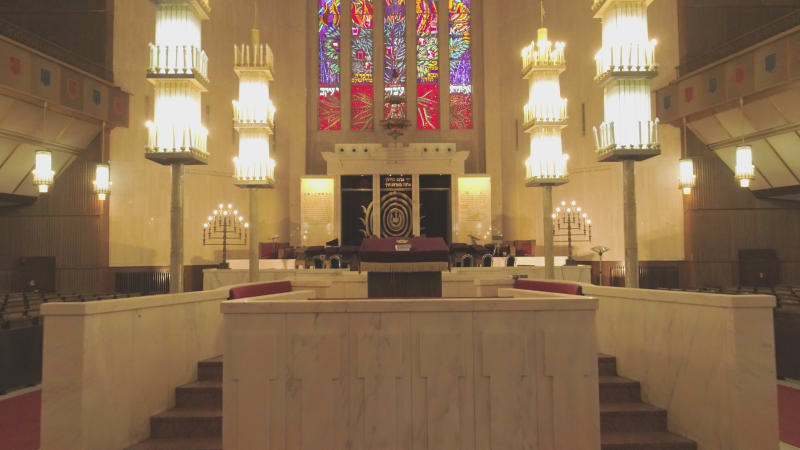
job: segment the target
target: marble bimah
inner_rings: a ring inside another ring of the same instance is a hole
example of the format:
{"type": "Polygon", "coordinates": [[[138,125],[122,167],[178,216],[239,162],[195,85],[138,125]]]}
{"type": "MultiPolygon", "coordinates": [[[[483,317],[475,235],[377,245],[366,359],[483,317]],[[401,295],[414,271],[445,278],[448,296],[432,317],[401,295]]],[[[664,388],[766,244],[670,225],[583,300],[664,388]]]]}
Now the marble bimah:
{"type": "Polygon", "coordinates": [[[595,298],[552,294],[531,298],[324,300],[237,300],[222,303],[225,365],[223,376],[223,445],[226,450],[277,449],[331,450],[348,449],[391,450],[475,450],[550,449],[587,450],[600,448],[600,435],[595,298]]]}

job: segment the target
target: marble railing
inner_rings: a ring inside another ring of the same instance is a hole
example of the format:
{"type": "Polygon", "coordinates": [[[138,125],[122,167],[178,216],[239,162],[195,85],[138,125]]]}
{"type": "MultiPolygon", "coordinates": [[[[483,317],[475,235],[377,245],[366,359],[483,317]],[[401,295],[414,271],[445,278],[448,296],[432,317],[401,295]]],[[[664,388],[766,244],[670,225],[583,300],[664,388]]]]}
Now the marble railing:
{"type": "Polygon", "coordinates": [[[702,450],[731,450],[776,449],[778,445],[778,431],[775,354],[773,324],[774,297],[761,295],[736,296],[687,292],[602,287],[583,284],[584,294],[598,298],[597,329],[599,351],[616,357],[620,375],[641,381],[643,401],[668,410],[669,430],[696,441],[702,450]]]}
{"type": "Polygon", "coordinates": [[[595,319],[596,299],[586,297],[563,297],[556,299],[452,299],[224,302],[223,447],[227,450],[272,448],[274,442],[286,443],[287,447],[310,449],[377,448],[413,448],[423,450],[553,448],[576,449],[600,449],[600,436],[595,319]]]}
{"type": "MultiPolygon", "coordinates": [[[[367,272],[358,273],[344,269],[326,269],[318,270],[296,269],[261,269],[259,273],[259,281],[269,281],[288,280],[292,282],[295,289],[313,289],[319,298],[338,298],[351,299],[367,297],[367,272]]],[[[490,286],[492,281],[499,283],[505,288],[514,275],[535,279],[544,278],[544,268],[536,266],[469,268],[454,268],[449,272],[443,272],[443,294],[444,298],[467,297],[482,297],[495,295],[492,289],[484,286],[490,286]]],[[[204,289],[209,290],[228,285],[246,283],[250,273],[245,269],[205,269],[203,279],[204,289]]],[[[566,281],[589,282],[591,268],[587,266],[565,266],[556,268],[555,274],[557,279],[566,281]]]]}
{"type": "MultiPolygon", "coordinates": [[[[42,305],[41,314],[45,318],[42,385],[41,450],[108,449],[126,448],[149,437],[150,416],[173,407],[175,387],[197,380],[197,361],[223,354],[221,305],[228,296],[228,286],[217,290],[81,303],[50,303],[42,305]]],[[[264,297],[255,300],[291,299],[295,301],[314,298],[314,291],[296,291],[264,297]]]]}

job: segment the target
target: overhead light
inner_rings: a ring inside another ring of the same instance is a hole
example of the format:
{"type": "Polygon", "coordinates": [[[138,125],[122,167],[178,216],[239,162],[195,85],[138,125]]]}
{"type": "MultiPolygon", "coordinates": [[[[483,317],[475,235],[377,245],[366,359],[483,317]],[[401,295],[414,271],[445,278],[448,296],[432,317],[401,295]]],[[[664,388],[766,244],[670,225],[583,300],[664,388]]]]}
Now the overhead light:
{"type": "Polygon", "coordinates": [[[752,147],[745,145],[737,147],[736,154],[735,179],[739,180],[741,188],[748,188],[755,176],[752,153],[752,147]]]}
{"type": "Polygon", "coordinates": [[[41,150],[36,152],[35,157],[35,168],[32,173],[33,175],[33,183],[37,186],[40,193],[47,193],[54,180],[54,172],[52,169],[52,153],[49,151],[41,150]]]}

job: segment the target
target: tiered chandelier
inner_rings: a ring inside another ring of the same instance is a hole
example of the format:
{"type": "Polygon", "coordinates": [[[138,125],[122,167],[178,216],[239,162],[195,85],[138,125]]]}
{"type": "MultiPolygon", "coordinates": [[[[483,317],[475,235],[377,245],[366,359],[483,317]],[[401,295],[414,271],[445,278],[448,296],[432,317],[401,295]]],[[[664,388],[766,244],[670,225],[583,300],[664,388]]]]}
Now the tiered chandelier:
{"type": "Polygon", "coordinates": [[[552,187],[568,182],[567,160],[568,156],[562,153],[562,138],[561,133],[567,122],[567,100],[561,97],[559,76],[566,70],[564,42],[551,43],[548,38],[548,30],[544,25],[545,13],[544,2],[541,1],[541,26],[537,32],[537,40],[522,50],[522,74],[524,79],[529,80],[529,101],[524,107],[524,131],[530,135],[530,155],[526,162],[526,186],[531,187],[542,187],[543,227],[545,263],[545,278],[554,279],[554,252],[553,223],[550,219],[552,208],[552,187]]]}
{"type": "MultiPolygon", "coordinates": [[[[526,162],[526,179],[529,186],[552,185],[567,183],[567,155],[562,154],[562,145],[561,132],[567,121],[567,100],[561,97],[559,77],[566,69],[564,42],[551,43],[548,39],[548,29],[542,25],[538,30],[538,39],[522,50],[523,77],[529,81],[529,101],[524,107],[524,131],[530,135],[530,156],[526,162]]],[[[544,18],[544,8],[542,4],[542,22],[544,18]]]]}
{"type": "Polygon", "coordinates": [[[206,164],[208,159],[207,140],[208,132],[201,122],[201,94],[207,91],[208,79],[208,59],[201,47],[201,22],[209,19],[210,9],[208,0],[152,0],[157,6],[155,43],[150,44],[150,61],[146,77],[155,87],[155,107],[153,120],[147,123],[149,135],[145,155],[151,160],[167,165],[174,163],[195,164],[206,164]]]}
{"type": "Polygon", "coordinates": [[[239,135],[239,155],[234,158],[235,170],[235,183],[241,187],[271,187],[274,181],[275,162],[270,158],[270,137],[273,133],[275,109],[270,99],[269,82],[273,80],[273,54],[268,44],[260,42],[260,34],[258,29],[253,29],[251,33],[252,45],[242,44],[234,47],[235,71],[239,77],[239,101],[233,101],[234,127],[239,135]]]}
{"type": "Polygon", "coordinates": [[[642,160],[660,154],[658,130],[659,119],[652,119],[650,80],[656,76],[658,68],[654,55],[656,41],[648,38],[647,7],[653,0],[593,0],[594,17],[602,20],[603,47],[596,55],[596,81],[604,87],[605,104],[604,109],[605,120],[599,127],[594,129],[596,146],[600,161],[642,160]]]}

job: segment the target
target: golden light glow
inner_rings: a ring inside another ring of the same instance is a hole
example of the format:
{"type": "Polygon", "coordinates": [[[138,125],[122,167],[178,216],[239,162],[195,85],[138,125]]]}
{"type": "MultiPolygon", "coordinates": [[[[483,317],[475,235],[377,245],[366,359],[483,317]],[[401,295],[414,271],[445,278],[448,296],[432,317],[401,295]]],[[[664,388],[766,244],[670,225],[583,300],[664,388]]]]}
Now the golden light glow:
{"type": "Polygon", "coordinates": [[[54,172],[52,169],[52,154],[48,151],[40,150],[35,153],[35,168],[32,173],[34,185],[38,186],[38,191],[41,193],[47,193],[54,180],[54,172]]]}
{"type": "Polygon", "coordinates": [[[753,164],[752,147],[744,145],[737,148],[736,153],[735,177],[739,182],[741,187],[746,188],[750,187],[751,182],[755,177],[755,168],[753,164]]]}
{"type": "Polygon", "coordinates": [[[106,200],[107,196],[110,192],[112,183],[110,179],[110,166],[107,164],[97,164],[95,174],[95,179],[93,182],[93,187],[94,193],[98,195],[99,200],[106,200]]]}

